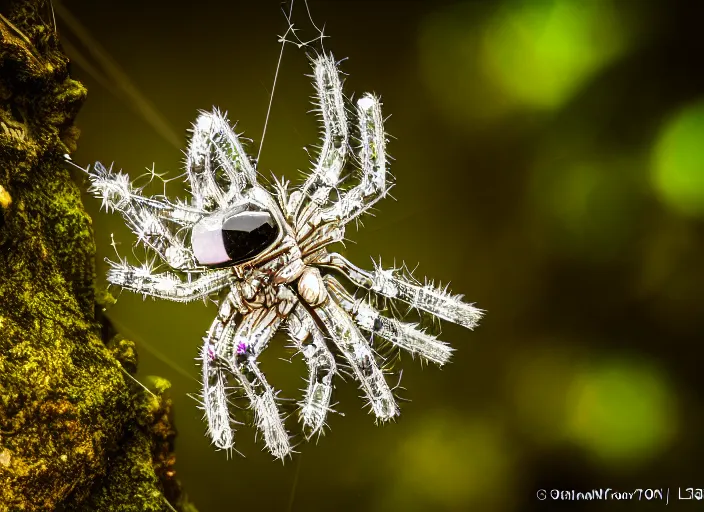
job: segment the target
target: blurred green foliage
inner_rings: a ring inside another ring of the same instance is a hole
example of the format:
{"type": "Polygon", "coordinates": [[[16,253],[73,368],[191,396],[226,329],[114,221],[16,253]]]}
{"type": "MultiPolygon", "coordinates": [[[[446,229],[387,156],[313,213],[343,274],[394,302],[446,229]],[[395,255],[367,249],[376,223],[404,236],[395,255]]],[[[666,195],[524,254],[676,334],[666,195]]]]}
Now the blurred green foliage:
{"type": "Polygon", "coordinates": [[[677,426],[677,402],[676,397],[659,371],[633,360],[613,361],[606,360],[575,376],[568,393],[570,407],[568,425],[570,436],[594,455],[610,464],[641,462],[661,454],[662,449],[667,449],[677,426]]]}
{"type": "Polygon", "coordinates": [[[631,235],[640,221],[647,192],[642,183],[644,160],[630,155],[608,156],[589,154],[583,157],[572,157],[567,161],[555,158],[548,149],[545,153],[545,161],[552,159],[550,164],[538,164],[532,176],[532,199],[535,210],[543,216],[546,227],[558,246],[557,250],[583,258],[601,261],[612,259],[632,243],[631,235]]]}
{"type": "Polygon", "coordinates": [[[527,108],[543,111],[554,111],[567,102],[598,73],[629,51],[636,43],[639,30],[623,4],[618,8],[613,0],[510,0],[505,2],[458,2],[434,12],[423,21],[420,42],[420,52],[423,78],[447,116],[455,121],[485,119],[505,115],[518,109],[527,108]]]}
{"type": "Polygon", "coordinates": [[[468,506],[481,506],[495,511],[512,500],[501,490],[507,486],[513,462],[510,448],[500,421],[494,419],[478,417],[470,418],[459,416],[451,411],[436,409],[414,427],[401,442],[398,451],[394,453],[393,478],[389,486],[389,492],[379,504],[378,510],[387,510],[391,508],[409,510],[457,509],[468,506]]]}
{"type": "Polygon", "coordinates": [[[581,86],[607,65],[626,51],[630,32],[624,29],[622,14],[616,8],[612,0],[519,0],[505,2],[488,22],[484,32],[481,51],[481,58],[488,77],[511,100],[519,104],[540,109],[556,109],[569,100],[581,86]]]}
{"type": "Polygon", "coordinates": [[[657,193],[666,205],[681,214],[704,216],[704,154],[702,150],[702,140],[704,140],[704,103],[698,102],[679,111],[668,120],[663,127],[653,150],[653,184],[657,193]]]}

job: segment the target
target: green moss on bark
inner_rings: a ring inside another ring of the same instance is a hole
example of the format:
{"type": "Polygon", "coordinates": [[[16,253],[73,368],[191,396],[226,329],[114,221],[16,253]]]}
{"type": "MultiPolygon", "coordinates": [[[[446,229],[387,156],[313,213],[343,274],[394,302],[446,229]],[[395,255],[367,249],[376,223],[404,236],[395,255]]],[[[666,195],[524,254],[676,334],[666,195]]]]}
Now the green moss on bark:
{"type": "Polygon", "coordinates": [[[43,23],[38,11],[45,8],[43,0],[2,2],[0,34],[0,511],[68,510],[113,511],[192,510],[181,493],[173,469],[173,441],[175,434],[169,420],[170,400],[147,392],[128,377],[136,370],[136,352],[131,341],[115,337],[100,312],[112,299],[104,292],[95,294],[95,247],[90,218],[83,209],[79,189],[63,163],[63,155],[74,151],[78,134],[72,122],[86,95],[86,89],[68,76],[67,59],[61,50],[54,30],[43,23]]]}

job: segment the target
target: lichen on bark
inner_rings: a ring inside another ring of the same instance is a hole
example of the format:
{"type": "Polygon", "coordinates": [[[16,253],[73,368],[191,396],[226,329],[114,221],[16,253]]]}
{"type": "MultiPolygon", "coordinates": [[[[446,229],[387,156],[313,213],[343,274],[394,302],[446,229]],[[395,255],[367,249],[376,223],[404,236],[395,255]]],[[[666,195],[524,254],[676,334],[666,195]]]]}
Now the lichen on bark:
{"type": "Polygon", "coordinates": [[[164,393],[153,394],[137,385],[129,375],[137,370],[134,344],[116,335],[102,312],[110,296],[95,292],[95,249],[91,220],[82,205],[78,177],[66,168],[63,155],[74,152],[79,132],[72,123],[87,93],[84,87],[69,76],[68,61],[59,44],[45,0],[0,1],[0,252],[0,511],[39,510],[131,511],[193,510],[175,478],[173,448],[175,433],[169,419],[170,401],[164,393]]]}

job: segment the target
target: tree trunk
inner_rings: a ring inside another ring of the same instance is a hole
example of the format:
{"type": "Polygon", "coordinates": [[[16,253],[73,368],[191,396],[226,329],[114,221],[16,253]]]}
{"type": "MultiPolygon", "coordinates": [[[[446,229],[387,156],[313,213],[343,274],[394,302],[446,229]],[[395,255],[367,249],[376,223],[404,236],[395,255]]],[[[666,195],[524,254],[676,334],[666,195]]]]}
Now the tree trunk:
{"type": "Polygon", "coordinates": [[[114,334],[101,312],[111,299],[107,292],[95,293],[95,247],[90,218],[84,210],[77,181],[80,173],[69,171],[62,156],[75,151],[78,133],[72,122],[87,93],[83,86],[69,77],[68,60],[60,48],[48,0],[17,0],[0,2],[0,224],[0,511],[35,510],[137,511],[194,510],[181,492],[173,470],[173,441],[176,434],[169,422],[170,401],[161,393],[153,394],[138,386],[128,373],[137,370],[134,344],[114,334]]]}

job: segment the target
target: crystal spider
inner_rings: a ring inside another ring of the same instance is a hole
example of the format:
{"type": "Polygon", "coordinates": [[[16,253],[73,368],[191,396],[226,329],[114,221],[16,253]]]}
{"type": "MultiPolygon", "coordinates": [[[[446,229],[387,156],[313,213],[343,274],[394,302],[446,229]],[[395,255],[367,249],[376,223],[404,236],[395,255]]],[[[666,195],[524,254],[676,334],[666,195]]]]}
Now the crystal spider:
{"type": "Polygon", "coordinates": [[[209,436],[218,449],[233,450],[235,420],[230,405],[230,395],[235,388],[248,399],[257,427],[273,457],[282,459],[292,452],[291,435],[286,431],[276,392],[258,366],[258,358],[279,328],[284,328],[308,365],[308,380],[298,414],[306,438],[322,433],[331,404],[334,377],[345,366],[361,387],[373,414],[382,423],[400,414],[396,399],[385,377],[376,345],[382,340],[440,366],[448,361],[453,349],[415,324],[404,322],[377,309],[374,297],[406,303],[409,307],[471,329],[477,324],[483,312],[433,284],[421,284],[397,268],[383,269],[380,264],[369,271],[357,267],[340,254],[329,251],[330,246],[343,241],[346,225],[366,212],[389,192],[392,179],[387,169],[386,140],[379,97],[365,93],[352,109],[357,122],[353,134],[348,123],[348,108],[337,66],[331,54],[311,58],[318,111],[322,121],[322,143],[313,169],[299,188],[289,192],[289,183],[282,180],[269,187],[259,183],[258,174],[241,141],[221,111],[201,112],[193,126],[185,163],[187,183],[193,200],[187,202],[169,201],[165,196],[145,197],[123,172],[114,172],[98,163],[88,170],[92,192],[107,210],[118,210],[140,241],[171,268],[158,273],[151,264],[133,266],[123,259],[109,263],[108,282],[146,296],[182,302],[215,297],[219,312],[206,334],[199,358],[202,368],[202,401],[209,436]],[[356,163],[359,182],[344,188],[343,170],[356,163]],[[355,298],[335,276],[366,292],[364,298],[355,298]]]}

